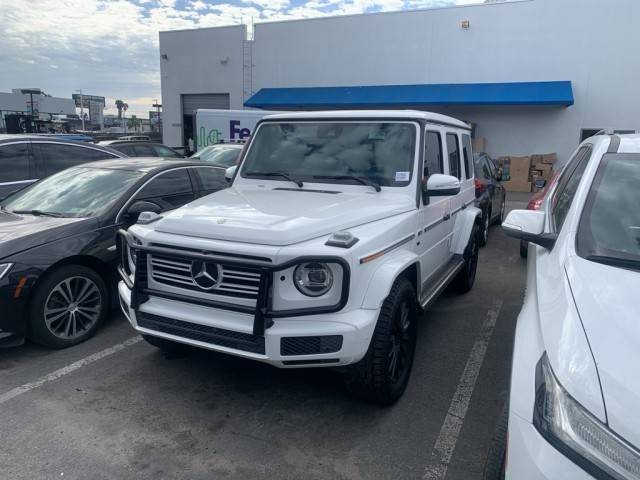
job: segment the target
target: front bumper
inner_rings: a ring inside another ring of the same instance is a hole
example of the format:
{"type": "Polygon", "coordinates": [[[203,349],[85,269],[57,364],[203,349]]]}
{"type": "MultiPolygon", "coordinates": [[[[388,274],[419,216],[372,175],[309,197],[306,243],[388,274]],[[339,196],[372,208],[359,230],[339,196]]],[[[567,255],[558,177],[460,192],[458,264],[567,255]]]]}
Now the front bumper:
{"type": "Polygon", "coordinates": [[[366,354],[380,310],[359,309],[343,312],[279,318],[268,328],[256,335],[254,331],[254,315],[169,299],[151,296],[136,309],[132,308],[131,291],[122,280],[118,287],[121,308],[131,324],[139,333],[166,339],[198,347],[260,361],[282,368],[291,368],[329,366],[344,366],[358,361],[366,354]],[[295,354],[284,346],[292,343],[285,339],[299,339],[308,337],[341,337],[340,343],[334,343],[329,353],[295,354]]]}
{"type": "Polygon", "coordinates": [[[12,346],[16,344],[16,340],[22,340],[26,334],[27,320],[27,300],[35,282],[40,275],[41,271],[29,266],[17,263],[12,268],[4,278],[0,279],[0,346],[12,346]]]}
{"type": "Polygon", "coordinates": [[[553,480],[557,479],[570,480],[588,480],[593,478],[582,469],[548,443],[538,432],[532,423],[523,419],[511,411],[509,417],[509,436],[508,440],[506,480],[553,480]]]}

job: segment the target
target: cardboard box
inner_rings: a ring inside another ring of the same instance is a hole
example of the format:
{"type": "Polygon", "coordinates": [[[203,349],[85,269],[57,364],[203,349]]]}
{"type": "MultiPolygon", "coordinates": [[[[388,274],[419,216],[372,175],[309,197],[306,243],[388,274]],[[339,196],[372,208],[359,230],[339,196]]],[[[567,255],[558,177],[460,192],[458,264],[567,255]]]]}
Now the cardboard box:
{"type": "Polygon", "coordinates": [[[557,154],[555,153],[550,153],[552,154],[548,154],[542,155],[542,163],[547,164],[553,165],[557,160],[557,154]]]}

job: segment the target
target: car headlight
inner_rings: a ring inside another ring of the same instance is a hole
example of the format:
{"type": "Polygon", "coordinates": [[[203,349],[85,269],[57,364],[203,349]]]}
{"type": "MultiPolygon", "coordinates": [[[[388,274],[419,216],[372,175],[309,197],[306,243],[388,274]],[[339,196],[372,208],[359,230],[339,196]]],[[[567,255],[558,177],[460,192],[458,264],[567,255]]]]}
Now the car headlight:
{"type": "Polygon", "coordinates": [[[4,278],[7,273],[9,272],[13,265],[13,263],[2,263],[4,264],[0,264],[0,279],[4,278]]]}
{"type": "Polygon", "coordinates": [[[594,477],[600,479],[617,479],[621,480],[640,479],[640,452],[623,440],[577,402],[560,384],[552,370],[546,352],[538,363],[536,374],[536,390],[533,423],[542,436],[558,450],[594,477]]]}
{"type": "Polygon", "coordinates": [[[297,266],[294,271],[294,283],[297,289],[303,294],[310,297],[318,297],[328,293],[333,284],[333,273],[327,264],[316,262],[307,262],[297,266]]]}

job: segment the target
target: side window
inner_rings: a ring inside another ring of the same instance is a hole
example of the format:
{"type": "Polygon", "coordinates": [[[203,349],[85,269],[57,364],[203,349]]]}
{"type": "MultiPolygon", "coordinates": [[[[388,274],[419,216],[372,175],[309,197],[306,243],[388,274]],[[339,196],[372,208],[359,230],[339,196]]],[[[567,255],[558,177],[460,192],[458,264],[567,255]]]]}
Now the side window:
{"type": "Polygon", "coordinates": [[[157,156],[171,158],[181,158],[183,157],[176,152],[169,148],[164,146],[165,145],[153,145],[154,150],[155,149],[157,156]]]}
{"type": "Polygon", "coordinates": [[[559,232],[563,225],[587,165],[591,154],[591,148],[585,147],[579,151],[574,160],[570,162],[559,180],[558,187],[554,195],[551,211],[554,231],[559,232]]]}
{"type": "Polygon", "coordinates": [[[29,144],[26,142],[0,146],[0,183],[26,180],[31,179],[29,165],[29,144]]]}
{"type": "Polygon", "coordinates": [[[191,182],[186,167],[159,174],[143,187],[141,191],[134,197],[133,201],[144,200],[152,202],[156,204],[164,211],[179,207],[191,201],[194,197],[191,182]]]}
{"type": "Polygon", "coordinates": [[[490,157],[486,156],[484,156],[485,161],[493,178],[497,180],[498,180],[498,177],[495,165],[493,161],[490,157]]]}
{"type": "Polygon", "coordinates": [[[38,144],[43,161],[46,175],[51,175],[67,168],[92,161],[112,158],[116,158],[114,155],[100,150],[78,146],[61,144],[45,143],[38,144]]]}
{"type": "Polygon", "coordinates": [[[471,140],[469,135],[463,134],[462,137],[463,150],[463,154],[465,170],[465,178],[468,179],[473,176],[472,168],[473,162],[471,161],[472,157],[472,147],[471,140]]]}
{"type": "Polygon", "coordinates": [[[493,177],[491,170],[489,166],[489,163],[485,157],[480,157],[476,165],[476,176],[485,180],[491,181],[493,177]]]}
{"type": "Polygon", "coordinates": [[[449,162],[449,174],[458,178],[461,179],[460,164],[460,154],[458,138],[457,134],[451,133],[447,133],[446,137],[449,162]]]}
{"type": "Polygon", "coordinates": [[[198,179],[200,191],[204,194],[208,194],[229,187],[225,177],[225,169],[221,168],[213,168],[201,167],[193,169],[198,179]]]}
{"type": "Polygon", "coordinates": [[[142,144],[138,144],[132,147],[134,148],[137,157],[155,157],[157,156],[155,151],[152,147],[151,145],[142,144]]]}
{"type": "Polygon", "coordinates": [[[426,133],[425,142],[424,178],[428,178],[429,175],[436,173],[443,173],[443,165],[442,142],[440,133],[431,131],[426,133]]]}
{"type": "Polygon", "coordinates": [[[116,145],[115,148],[120,152],[130,157],[135,157],[136,153],[132,145],[116,145]]]}

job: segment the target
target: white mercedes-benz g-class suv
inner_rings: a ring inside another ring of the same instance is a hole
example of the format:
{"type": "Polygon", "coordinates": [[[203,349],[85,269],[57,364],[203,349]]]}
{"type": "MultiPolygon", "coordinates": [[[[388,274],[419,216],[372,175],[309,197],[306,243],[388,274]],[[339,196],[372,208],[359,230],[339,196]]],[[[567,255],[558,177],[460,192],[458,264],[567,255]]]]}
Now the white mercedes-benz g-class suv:
{"type": "Polygon", "coordinates": [[[480,211],[472,205],[475,197],[470,131],[468,124],[443,115],[414,111],[334,111],[271,115],[260,121],[237,166],[230,169],[231,186],[161,216],[146,212],[127,232],[121,231],[118,244],[121,255],[119,293],[123,310],[131,324],[150,343],[168,352],[185,344],[265,362],[281,368],[332,366],[342,368],[348,389],[361,397],[387,405],[400,398],[407,384],[413,360],[419,312],[433,302],[451,281],[463,293],[474,284],[478,252],[477,227],[480,211]]]}

